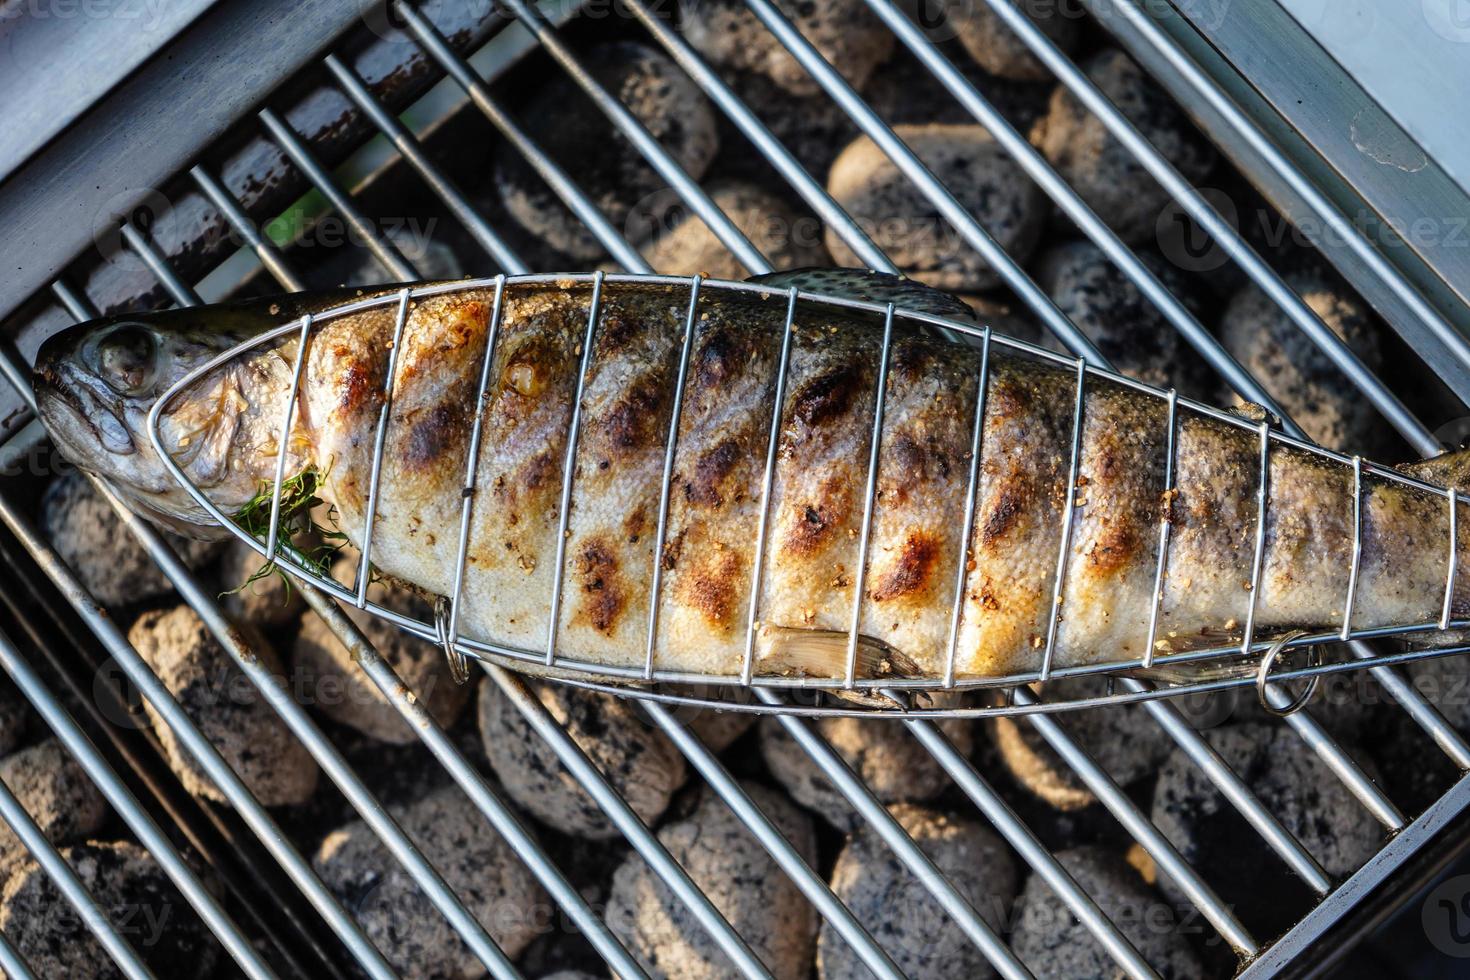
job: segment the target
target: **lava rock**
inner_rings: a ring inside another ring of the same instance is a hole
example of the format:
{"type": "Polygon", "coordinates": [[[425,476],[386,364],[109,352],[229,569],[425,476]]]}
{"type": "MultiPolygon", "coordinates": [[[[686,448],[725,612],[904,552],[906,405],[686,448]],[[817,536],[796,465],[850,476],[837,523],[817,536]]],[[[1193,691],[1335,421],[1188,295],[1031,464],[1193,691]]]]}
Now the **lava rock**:
{"type": "MultiPolygon", "coordinates": [[[[157,976],[210,976],[220,949],[204,926],[188,913],[190,907],[151,855],[136,844],[91,842],[59,849],[65,860],[108,916],[108,920],[157,976]]],[[[28,857],[16,864],[0,896],[0,929],[38,976],[104,978],[121,977],[122,973],[48,875],[35,860],[28,857]]]]}
{"type": "MultiPolygon", "coordinates": [[[[981,978],[995,975],[983,955],[948,916],[923,883],[908,870],[872,828],[866,826],[850,835],[836,861],[830,883],[835,894],[867,928],[904,976],[920,980],[959,977],[981,978]]],[[[1002,931],[1019,883],[1015,862],[998,837],[977,823],[921,807],[900,804],[892,809],[893,816],[988,925],[1002,931]]],[[[828,921],[822,924],[817,947],[818,976],[825,980],[869,975],[859,958],[828,921]]]]}
{"type": "MultiPolygon", "coordinates": [[[[981,290],[998,285],[1001,279],[874,142],[863,136],[844,149],[832,166],[826,189],[903,272],[930,285],[952,291],[981,290]]],[[[1043,195],[984,128],[976,125],[895,126],[897,134],[1002,248],[1022,262],[1035,245],[1047,217],[1043,195]]],[[[827,248],[839,265],[863,265],[830,227],[826,236],[827,248]]]]}
{"type": "MultiPolygon", "coordinates": [[[[560,684],[525,680],[529,688],[645,823],[653,823],[664,811],[687,775],[683,757],[662,732],[643,719],[628,699],[560,684]]],[[[617,836],[619,831],[578,781],[562,767],[551,746],[534,730],[495,682],[481,684],[479,703],[480,730],[487,759],[509,795],[529,813],[559,831],[591,839],[609,839],[617,836]]]]}
{"type": "MultiPolygon", "coordinates": [[[[954,36],[976,62],[989,73],[1010,79],[1033,80],[1050,79],[1050,72],[1025,43],[985,0],[943,0],[944,26],[936,30],[954,36]]],[[[1058,47],[1066,54],[1074,50],[1081,35],[1082,9],[1074,0],[1022,0],[1015,6],[1058,47]]]]}
{"type": "MultiPolygon", "coordinates": [[[[1048,112],[1032,131],[1031,141],[1086,202],[1124,241],[1137,245],[1155,235],[1158,218],[1172,199],[1125,147],[1117,141],[1064,85],[1054,91],[1048,112]]],[[[1085,62],[1086,74],[1137,129],[1188,181],[1198,182],[1208,174],[1217,158],[1211,145],[1196,132],[1155,81],[1147,77],[1127,55],[1117,50],[1106,50],[1085,62]]]]}
{"type": "MultiPolygon", "coordinates": [[[[530,135],[553,160],[574,174],[581,188],[616,227],[648,211],[655,195],[674,204],[664,181],[568,75],[558,72],[524,107],[520,114],[530,135]]],[[[702,177],[716,153],[719,141],[713,112],[701,91],[667,56],[649,46],[632,42],[614,42],[595,47],[582,61],[590,75],[626,106],[695,181],[702,177]]],[[[575,260],[593,260],[603,255],[602,247],[587,226],[566,207],[515,149],[506,143],[496,152],[495,182],[507,211],[529,232],[575,260]]]]}
{"type": "MultiPolygon", "coordinates": [[[[813,727],[870,788],[882,804],[930,801],[950,784],[944,770],[905,727],[882,719],[832,717],[815,720],[813,727]]],[[[777,718],[766,717],[759,726],[761,753],[770,771],[796,801],[822,815],[831,825],[844,830],[854,830],[861,822],[852,806],[799,744],[787,734],[777,718]]],[[[968,720],[950,719],[937,723],[963,756],[973,749],[973,726],[968,720]]],[[[951,704],[944,695],[934,696],[937,707],[951,704]]]]}
{"type": "MultiPolygon", "coordinates": [[[[1151,890],[1125,861],[1099,847],[1085,846],[1057,852],[1056,859],[1118,927],[1137,951],[1166,980],[1190,980],[1203,975],[1198,958],[1179,931],[1175,908],[1151,890]]],[[[1038,978],[1121,977],[1121,970],[1092,934],[1076,918],[1039,874],[1030,876],[1017,903],[1010,946],[1038,978]]]]}
{"type": "MultiPolygon", "coordinates": [[[[1119,784],[1125,787],[1153,774],[1175,745],[1162,727],[1139,704],[1067,712],[1055,719],[1119,784]]],[[[1001,716],[987,722],[998,756],[1019,784],[1055,808],[1068,813],[1096,803],[1096,797],[1069,765],[1052,749],[1035,727],[1024,718],[1001,716]]],[[[1084,676],[1048,683],[1048,700],[1069,700],[1105,694],[1106,680],[1084,676]]]]}
{"type": "MultiPolygon", "coordinates": [[[[1036,262],[1038,283],[1062,311],[1123,374],[1158,387],[1178,387],[1185,395],[1206,395],[1210,377],[1208,366],[1159,310],[1099,248],[1090,242],[1076,241],[1045,251],[1036,262]]],[[[1151,252],[1139,252],[1139,258],[1159,278],[1163,286],[1198,318],[1203,311],[1190,282],[1175,268],[1151,252]]],[[[1062,351],[1061,341],[1048,335],[1045,346],[1062,351]]]]}
{"type": "MultiPolygon", "coordinates": [[[[322,618],[310,613],[304,615],[292,649],[292,664],[309,704],[328,717],[381,741],[394,744],[410,744],[417,739],[414,731],[357,663],[322,618]]],[[[455,723],[469,701],[472,687],[455,683],[441,648],[363,610],[345,606],[344,611],[417,699],[443,727],[455,723]]],[[[433,622],[432,611],[424,600],[407,590],[375,581],[368,588],[368,600],[420,621],[433,622]]],[[[355,559],[343,555],[334,564],[333,572],[339,581],[351,582],[355,559]]]]}
{"type": "MultiPolygon", "coordinates": [[[[725,80],[740,99],[813,178],[820,181],[827,173],[838,152],[859,134],[858,127],[836,102],[824,93],[803,96],[793,95],[759,72],[731,71],[725,80]]],[[[721,112],[718,122],[722,151],[711,169],[722,177],[746,180],[765,186],[779,186],[783,181],[765,158],[751,147],[735,124],[721,112]]]]}
{"type": "MultiPolygon", "coordinates": [[[[1311,748],[1284,724],[1245,724],[1225,726],[1204,734],[1234,771],[1246,778],[1253,792],[1332,876],[1347,876],[1375,853],[1383,841],[1385,830],[1311,748]]],[[[1266,855],[1263,845],[1214,786],[1180,749],[1161,766],[1152,804],[1152,820],[1178,849],[1186,860],[1216,885],[1228,902],[1242,894],[1280,895],[1279,890],[1260,887],[1267,874],[1276,871],[1279,861],[1264,869],[1255,861],[1242,861],[1241,836],[1251,834],[1258,853],[1266,855]]],[[[1353,746],[1342,744],[1372,777],[1375,769],[1353,746]]],[[[1177,894],[1177,887],[1161,872],[1159,882],[1166,894],[1177,894]]]]}
{"type": "MultiPolygon", "coordinates": [[[[173,588],[161,570],[135,538],[125,528],[113,508],[81,474],[73,472],[54,481],[46,487],[41,506],[41,529],[68,566],[74,571],[87,591],[104,606],[115,607],[167,595],[173,588]]],[[[162,532],[165,539],[188,567],[198,571],[223,551],[225,540],[201,541],[162,532]]]]}
{"type": "MultiPolygon", "coordinates": [[[[0,763],[0,778],[20,802],[53,845],[93,835],[102,826],[108,812],[105,799],[81,767],[56,739],[50,738],[36,745],[5,757],[0,763]]],[[[24,848],[19,839],[8,826],[0,826],[0,855],[9,855],[24,848]]]]}
{"type": "MultiPolygon", "coordinates": [[[[193,722],[261,803],[267,806],[302,804],[312,796],[320,774],[310,754],[225,651],[193,610],[182,604],[174,608],[144,612],[129,630],[129,640],[193,722]]],[[[151,704],[143,703],[175,774],[190,793],[223,803],[226,798],[151,704]]],[[[237,630],[261,665],[275,675],[283,673],[277,654],[252,629],[237,630]]]]}
{"type": "Polygon", "coordinates": [[[231,619],[265,631],[279,629],[294,623],[305,606],[299,591],[286,577],[286,573],[273,569],[265,570],[265,559],[247,544],[237,540],[227,545],[214,571],[221,593],[220,605],[231,619]]]}
{"type": "MultiPolygon", "coordinates": [[[[746,5],[736,0],[679,0],[680,28],[689,43],[713,64],[721,68],[761,72],[790,94],[812,95],[822,91],[819,85],[746,5]]],[[[861,88],[876,67],[886,60],[893,48],[893,36],[862,0],[774,0],[778,9],[809,42],[855,87],[861,88]]]]}
{"type": "MultiPolygon", "coordinates": [[[[776,269],[831,265],[822,241],[822,225],[815,217],[799,214],[781,199],[759,187],[742,182],[728,182],[707,189],[714,202],[776,269]]],[[[656,273],[670,275],[702,275],[708,278],[742,281],[749,273],[698,217],[689,212],[667,227],[659,227],[651,240],[641,245],[642,255],[656,273]]],[[[659,205],[653,213],[666,214],[670,212],[659,205]]]]}
{"type": "MultiPolygon", "coordinates": [[[[372,830],[359,820],[328,833],[314,856],[313,865],[323,881],[346,906],[362,930],[404,978],[477,977],[484,973],[480,961],[372,830]]],[[[514,959],[546,925],[549,906],[545,893],[505,839],[486,826],[484,816],[456,787],[449,784],[408,805],[389,806],[389,812],[465,906],[508,957],[514,959]]]]}
{"type": "MultiPolygon", "coordinates": [[[[1311,439],[1328,448],[1371,455],[1383,439],[1383,423],[1373,407],[1275,302],[1251,284],[1232,297],[1220,326],[1221,341],[1311,439]]],[[[1383,363],[1376,319],[1358,299],[1321,276],[1308,273],[1287,274],[1284,281],[1369,368],[1376,371],[1383,363]]]]}
{"type": "MultiPolygon", "coordinates": [[[[818,921],[812,907],[719,796],[706,789],[690,816],[667,825],[658,832],[659,840],[774,976],[785,978],[808,975],[818,921]]],[[[730,976],[734,968],[687,908],[650,869],[642,857],[634,854],[616,871],[604,920],[651,977],[690,980],[730,976]]],[[[758,785],[744,784],[745,791],[809,865],[815,862],[816,850],[812,821],[780,794],[758,785]]]]}

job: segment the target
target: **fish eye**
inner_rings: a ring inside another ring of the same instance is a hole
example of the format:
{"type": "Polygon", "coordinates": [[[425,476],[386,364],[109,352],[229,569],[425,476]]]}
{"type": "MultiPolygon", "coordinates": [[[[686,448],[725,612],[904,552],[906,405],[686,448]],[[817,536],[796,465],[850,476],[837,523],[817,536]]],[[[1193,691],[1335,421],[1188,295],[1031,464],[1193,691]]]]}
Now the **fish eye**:
{"type": "Polygon", "coordinates": [[[125,324],[109,333],[98,342],[95,353],[98,375],[112,389],[122,395],[137,395],[143,393],[153,382],[156,365],[156,345],[152,332],[139,324],[125,324]]]}

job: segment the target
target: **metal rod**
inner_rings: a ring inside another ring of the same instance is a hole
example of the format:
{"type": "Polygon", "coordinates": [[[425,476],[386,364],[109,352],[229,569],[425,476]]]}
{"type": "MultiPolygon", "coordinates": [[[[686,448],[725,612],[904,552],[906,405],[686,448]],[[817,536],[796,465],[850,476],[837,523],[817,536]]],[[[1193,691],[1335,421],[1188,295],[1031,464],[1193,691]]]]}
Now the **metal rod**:
{"type": "MultiPolygon", "coordinates": [[[[84,884],[59,852],[50,842],[7,785],[0,781],[0,815],[52,881],[124,975],[135,980],[152,980],[154,974],[117,930],[107,912],[87,890],[84,884]]],[[[0,652],[9,646],[8,638],[0,639],[0,652]]]]}
{"type": "Polygon", "coordinates": [[[520,677],[494,665],[481,663],[485,670],[522,716],[553,750],[560,761],[624,835],[653,871],[687,907],[692,915],[741,974],[750,977],[770,977],[769,973],[756,955],[665,848],[648,829],[577,744],[556,722],[545,707],[520,677]]]}
{"type": "MultiPolygon", "coordinates": [[[[1402,812],[1377,786],[1348,754],[1306,710],[1290,713],[1285,720],[1317,755],[1338,777],[1373,816],[1391,832],[1400,831],[1407,821],[1402,812]]],[[[1279,709],[1290,705],[1291,698],[1280,689],[1279,685],[1266,685],[1266,695],[1271,705],[1279,709]]]]}
{"type": "MultiPolygon", "coordinates": [[[[1151,700],[1141,702],[1165,731],[1266,842],[1318,896],[1327,894],[1332,888],[1331,878],[1312,855],[1266,807],[1207,740],[1193,728],[1173,705],[1165,701],[1151,700]]],[[[1126,690],[1149,691],[1149,684],[1126,676],[1119,681],[1126,690]]]]}
{"type": "Polygon", "coordinates": [[[344,92],[388,139],[403,158],[431,188],[483,249],[503,270],[514,273],[527,268],[521,259],[469,202],[461,190],[429,157],[419,142],[393,114],[387,111],[352,69],[333,54],[328,54],[323,62],[344,92]]]}
{"type": "MultiPolygon", "coordinates": [[[[1141,811],[1138,806],[1098,764],[1068,735],[1055,718],[1045,714],[1033,714],[1026,717],[1047,742],[1078,775],[1099,800],[1154,860],[1162,873],[1167,875],[1219,933],[1238,952],[1248,957],[1258,949],[1257,943],[1231,909],[1183,858],[1175,847],[1141,811]]],[[[1018,704],[1027,705],[1039,700],[1028,688],[1017,688],[1015,696],[1018,704]]]]}
{"type": "Polygon", "coordinates": [[[660,704],[646,704],[643,708],[751,832],[808,900],[875,975],[899,980],[903,975],[888,955],[836,896],[826,882],[814,871],[713,754],[683,723],[660,704]]]}
{"type": "Polygon", "coordinates": [[[697,275],[692,278],[689,300],[667,436],[654,545],[649,596],[649,621],[645,657],[645,678],[653,676],[659,618],[665,539],[672,487],[680,421],[694,335],[701,277],[697,275]]]}
{"type": "MultiPolygon", "coordinates": [[[[376,427],[370,467],[369,485],[357,573],[357,607],[362,609],[366,605],[371,576],[371,550],[381,479],[381,471],[397,373],[397,363],[408,318],[411,289],[404,287],[399,293],[383,388],[383,399],[376,427]]],[[[299,398],[299,392],[293,388],[291,399],[299,398]]]]}
{"type": "Polygon", "coordinates": [[[356,206],[349,194],[339,186],[326,167],[322,165],[306,142],[268,106],[259,111],[258,117],[271,137],[309,181],[332,205],[388,274],[398,280],[407,281],[418,278],[416,271],[391,240],[377,232],[372,223],[356,206]]]}
{"type": "Polygon", "coordinates": [[[1458,552],[1458,507],[1459,503],[1457,491],[1451,488],[1446,491],[1449,513],[1448,517],[1449,535],[1448,533],[1447,579],[1442,612],[1439,625],[1441,630],[1447,630],[1450,624],[1454,598],[1459,557],[1458,552]]]}
{"type": "Polygon", "coordinates": [[[1241,650],[1247,656],[1253,647],[1256,612],[1258,604],[1267,531],[1270,461],[1270,434],[1269,423],[1262,421],[1259,426],[1259,472],[1257,492],[1257,509],[1252,562],[1249,581],[1247,585],[1248,599],[1241,650]]]}
{"type": "Polygon", "coordinates": [[[1160,498],[1160,537],[1150,607],[1149,621],[1145,646],[1142,656],[1142,666],[1146,669],[1152,665],[1157,637],[1158,624],[1162,606],[1170,536],[1172,525],[1172,510],[1175,491],[1174,482],[1176,431],[1178,423],[1178,392],[1172,388],[1168,392],[1166,425],[1165,468],[1162,492],[1160,498]]]}
{"type": "Polygon", "coordinates": [[[233,196],[210,174],[202,166],[196,165],[189,172],[196,184],[233,229],[242,237],[271,275],[286,286],[289,291],[299,291],[305,288],[305,283],[295,277],[279,248],[262,234],[233,196]]]}
{"type": "Polygon", "coordinates": [[[566,170],[555,163],[495,100],[482,80],[473,69],[446,41],[431,21],[410,4],[395,0],[393,7],[417,40],[434,59],[456,82],[485,117],[526,160],[548,186],[588,228],[613,258],[625,269],[635,272],[653,271],[638,251],[613,225],[585,193],[566,170]]]}
{"type": "Polygon", "coordinates": [[[812,210],[826,228],[837,234],[865,267],[895,275],[901,272],[852,218],[808,172],[724,81],[666,21],[655,15],[642,0],[622,0],[622,5],[628,9],[723,112],[812,210]]]}
{"type": "Polygon", "coordinates": [[[741,683],[749,686],[753,677],[757,618],[762,587],[777,453],[779,443],[788,369],[794,336],[794,320],[798,298],[798,289],[793,287],[789,290],[786,314],[783,322],[779,360],[776,373],[771,425],[768,430],[768,441],[761,495],[761,511],[758,518],[752,572],[751,592],[748,610],[745,651],[742,658],[741,683]]]}
{"type": "Polygon", "coordinates": [[[489,783],[464,756],[429,711],[340,607],[316,588],[302,582],[304,600],[342,642],[352,658],[495,830],[507,843],[618,977],[648,977],[573,885],[564,876],[509,806],[500,799],[489,783]]]}
{"type": "Polygon", "coordinates": [[[600,313],[603,276],[599,271],[594,279],[593,291],[590,303],[588,320],[580,352],[580,365],[574,392],[563,467],[552,589],[545,659],[546,665],[554,665],[565,572],[564,568],[569,527],[574,475],[583,401],[588,375],[594,352],[596,328],[600,313]]]}
{"type": "Polygon", "coordinates": [[[267,555],[273,559],[277,551],[283,488],[287,459],[290,453],[291,435],[296,405],[300,395],[300,385],[313,319],[309,312],[301,317],[301,325],[292,373],[292,379],[279,437],[266,547],[267,555]]]}
{"type": "Polygon", "coordinates": [[[854,574],[853,607],[847,641],[845,668],[845,687],[852,689],[856,677],[857,652],[864,595],[866,572],[876,500],[881,456],[882,434],[887,396],[887,382],[890,364],[895,304],[889,303],[885,313],[870,439],[868,466],[856,569],[854,574]]]}
{"type": "Polygon", "coordinates": [[[4,935],[0,933],[0,970],[3,970],[5,976],[11,980],[36,980],[36,976],[29,965],[14,946],[4,935]]]}
{"type": "MultiPolygon", "coordinates": [[[[1330,234],[1345,244],[1400,299],[1463,364],[1470,365],[1470,346],[1459,332],[1438,314],[1340,211],[1286,157],[1278,147],[1264,134],[1153,21],[1136,0],[1110,1],[1108,5],[1119,12],[1181,76],[1318,216],[1327,224],[1330,234]]],[[[1228,251],[1234,236],[1213,226],[1219,225],[1218,215],[1185,183],[1186,195],[1174,194],[1181,204],[1201,212],[1193,217],[1228,251]]],[[[1051,58],[1037,47],[1044,38],[1027,36],[1030,25],[1012,23],[1013,27],[1050,68],[1051,58]]],[[[1381,387],[1381,382],[1365,370],[1343,372],[1366,392],[1371,388],[1381,387]]],[[[1408,439],[1422,455],[1431,455],[1439,449],[1438,441],[1431,437],[1408,439]]],[[[1154,175],[1173,193],[1171,168],[1154,175]]],[[[1098,5],[1096,0],[1090,0],[1089,6],[1098,5]]],[[[1084,93],[1074,88],[1080,99],[1084,93]]],[[[1150,161],[1140,158],[1147,168],[1150,161]]]]}
{"type": "MultiPolygon", "coordinates": [[[[5,634],[0,632],[0,665],[73,757],[83,767],[107,801],[159,863],[162,870],[197,911],[203,921],[245,973],[252,978],[269,978],[275,975],[256,950],[189,867],[161,829],[112,769],[23,655],[5,634]]],[[[6,820],[30,848],[17,823],[7,813],[6,820]]]]}
{"type": "Polygon", "coordinates": [[[979,773],[974,766],[932,722],[915,719],[903,721],[908,729],[1027,864],[1053,891],[1125,974],[1137,978],[1157,977],[1156,973],[1128,939],[1006,802],[979,773]]]}
{"type": "Polygon", "coordinates": [[[1076,362],[1077,379],[1069,458],[1067,492],[1062,515],[1062,529],[1051,604],[1048,608],[1047,630],[1039,678],[1044,682],[1050,678],[1063,600],[1065,579],[1071,543],[1078,488],[1081,449],[1085,424],[1085,403],[1086,361],[1079,357],[1076,362]]]}
{"type": "Polygon", "coordinates": [[[1099,364],[1103,360],[1095,345],[1061,311],[922,162],[873,111],[856,92],[769,0],[745,0],[746,4],[836,103],[908,178],[1013,291],[1058,336],[1069,350],[1099,364]]]}
{"type": "Polygon", "coordinates": [[[1354,455],[1352,468],[1353,474],[1353,532],[1352,551],[1342,629],[1340,636],[1345,641],[1349,638],[1351,631],[1351,624],[1360,570],[1363,539],[1362,510],[1362,458],[1354,455]]]}
{"type": "Polygon", "coordinates": [[[603,87],[579,62],[535,5],[521,0],[504,0],[506,5],[526,28],[532,32],[545,50],[573,79],[597,106],[741,264],[753,274],[767,273],[772,268],[761,253],[635,116],[603,87]]]}
{"type": "Polygon", "coordinates": [[[466,465],[466,473],[462,490],[461,517],[446,639],[452,649],[458,641],[459,611],[463,594],[473,510],[478,488],[478,471],[488,393],[503,313],[505,278],[503,274],[496,279],[492,313],[477,392],[466,465]]]}
{"type": "MultiPolygon", "coordinates": [[[[812,759],[858,813],[940,905],[951,920],[976,946],[1001,976],[1021,980],[1033,976],[955,886],[920,848],[839,755],[802,720],[789,714],[776,714],[778,723],[812,759]]],[[[763,688],[754,688],[756,698],[771,706],[782,706],[780,695],[763,688]]]]}
{"type": "Polygon", "coordinates": [[[983,444],[984,420],[988,397],[991,339],[991,328],[986,325],[981,346],[981,361],[977,386],[976,406],[972,430],[965,508],[960,540],[943,683],[946,689],[954,687],[960,625],[965,599],[965,586],[968,576],[979,485],[979,467],[983,444]]]}

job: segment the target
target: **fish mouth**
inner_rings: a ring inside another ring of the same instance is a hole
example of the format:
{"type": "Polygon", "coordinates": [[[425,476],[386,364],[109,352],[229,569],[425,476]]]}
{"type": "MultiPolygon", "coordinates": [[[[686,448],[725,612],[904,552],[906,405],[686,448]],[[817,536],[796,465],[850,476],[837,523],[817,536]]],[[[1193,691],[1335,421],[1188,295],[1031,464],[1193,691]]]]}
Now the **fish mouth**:
{"type": "Polygon", "coordinates": [[[136,454],[138,446],[116,409],[89,388],[48,369],[32,375],[37,404],[37,413],[53,438],[73,461],[81,465],[101,462],[93,458],[99,450],[108,454],[123,456],[136,454]]]}

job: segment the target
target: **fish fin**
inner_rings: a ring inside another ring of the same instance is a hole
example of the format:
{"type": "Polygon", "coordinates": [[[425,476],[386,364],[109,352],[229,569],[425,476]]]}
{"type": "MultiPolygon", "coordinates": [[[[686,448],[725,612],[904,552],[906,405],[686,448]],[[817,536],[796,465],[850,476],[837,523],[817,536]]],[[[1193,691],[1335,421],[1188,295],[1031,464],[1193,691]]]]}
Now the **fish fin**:
{"type": "MultiPolygon", "coordinates": [[[[756,662],[763,674],[828,678],[845,678],[849,635],[841,631],[784,627],[762,624],[757,627],[756,662]]],[[[855,678],[866,679],[889,677],[922,677],[918,664],[901,652],[878,639],[859,634],[856,649],[855,678]]]]}
{"type": "Polygon", "coordinates": [[[1470,447],[1449,451],[1425,460],[1412,462],[1395,467],[1408,475],[1427,482],[1461,491],[1470,491],[1470,447]]]}
{"type": "Polygon", "coordinates": [[[1257,424],[1264,421],[1278,427],[1282,424],[1280,418],[1267,410],[1264,406],[1253,402],[1244,402],[1238,405],[1224,409],[1228,413],[1257,424]]]}
{"type": "Polygon", "coordinates": [[[954,295],[902,276],[863,269],[804,267],[750,277],[748,282],[780,289],[796,288],[813,293],[877,303],[892,303],[899,308],[953,319],[976,320],[974,311],[954,295]]]}

